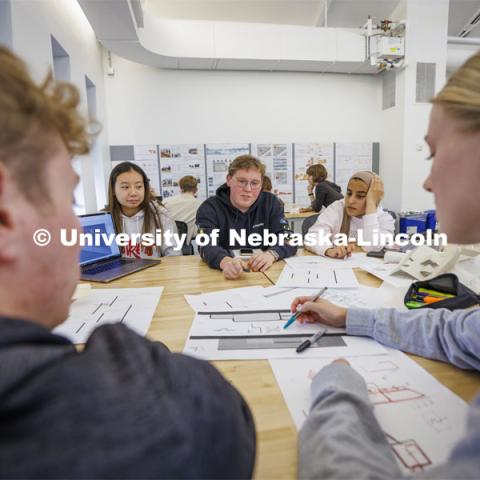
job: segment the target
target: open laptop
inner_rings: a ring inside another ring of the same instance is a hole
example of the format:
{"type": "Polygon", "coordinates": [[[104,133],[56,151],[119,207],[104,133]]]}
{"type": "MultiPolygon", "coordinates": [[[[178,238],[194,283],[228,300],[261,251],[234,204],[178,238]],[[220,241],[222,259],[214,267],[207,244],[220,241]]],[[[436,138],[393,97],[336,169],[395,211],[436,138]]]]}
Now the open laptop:
{"type": "MultiPolygon", "coordinates": [[[[120,250],[117,244],[113,241],[111,245],[107,245],[102,238],[101,245],[83,246],[80,255],[81,279],[87,281],[102,282],[106,283],[124,276],[155,265],[159,264],[160,260],[122,258],[120,250]]],[[[112,217],[110,213],[96,213],[98,214],[82,215],[78,217],[84,233],[90,233],[93,235],[97,232],[113,235],[116,234],[112,217]]]]}

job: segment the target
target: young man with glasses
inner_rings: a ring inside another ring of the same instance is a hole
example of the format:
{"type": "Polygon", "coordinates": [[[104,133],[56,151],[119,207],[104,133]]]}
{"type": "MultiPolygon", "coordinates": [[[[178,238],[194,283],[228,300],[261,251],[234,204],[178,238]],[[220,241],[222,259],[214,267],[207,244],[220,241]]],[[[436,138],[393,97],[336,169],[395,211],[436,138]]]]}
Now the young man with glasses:
{"type": "Polygon", "coordinates": [[[200,248],[200,254],[210,267],[221,269],[224,273],[225,278],[232,279],[238,278],[244,270],[259,271],[265,271],[277,260],[294,255],[297,248],[288,244],[288,241],[270,246],[265,245],[261,246],[262,251],[256,253],[246,262],[239,258],[234,258],[231,250],[241,248],[259,248],[258,245],[248,243],[241,245],[235,242],[231,243],[230,231],[244,232],[247,239],[251,233],[257,233],[263,236],[265,229],[270,234],[277,234],[285,233],[285,229],[288,223],[284,218],[283,209],[275,195],[262,191],[263,178],[265,174],[265,166],[255,157],[248,155],[243,155],[236,158],[230,165],[227,176],[226,183],[218,188],[215,196],[208,199],[201,205],[197,213],[197,225],[200,232],[209,234],[216,229],[220,230],[217,245],[208,245],[200,248]]]}

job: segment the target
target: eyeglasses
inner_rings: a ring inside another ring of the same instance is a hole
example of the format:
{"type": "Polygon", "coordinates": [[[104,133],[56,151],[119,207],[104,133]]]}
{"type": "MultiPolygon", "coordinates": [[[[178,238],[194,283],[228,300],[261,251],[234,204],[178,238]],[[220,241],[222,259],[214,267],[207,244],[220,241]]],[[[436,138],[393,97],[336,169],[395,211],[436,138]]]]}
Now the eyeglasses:
{"type": "Polygon", "coordinates": [[[245,189],[250,185],[250,186],[252,190],[256,190],[260,188],[263,182],[256,180],[249,181],[245,179],[238,179],[234,177],[235,182],[242,188],[245,189]]]}

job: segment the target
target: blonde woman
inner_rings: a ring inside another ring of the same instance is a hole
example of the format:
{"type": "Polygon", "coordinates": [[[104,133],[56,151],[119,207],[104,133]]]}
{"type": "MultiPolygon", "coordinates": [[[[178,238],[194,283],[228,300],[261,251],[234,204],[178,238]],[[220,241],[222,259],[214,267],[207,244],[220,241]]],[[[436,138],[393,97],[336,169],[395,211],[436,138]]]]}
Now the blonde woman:
{"type": "MultiPolygon", "coordinates": [[[[345,198],[332,203],[319,216],[315,224],[307,232],[321,238],[328,234],[335,235],[340,233],[345,234],[350,238],[358,238],[358,232],[362,229],[362,237],[365,242],[373,243],[375,234],[380,235],[384,233],[394,233],[394,221],[391,215],[383,210],[380,205],[384,192],[383,183],[379,176],[369,171],[361,171],[354,174],[350,179],[348,184],[345,198]]],[[[354,242],[347,246],[323,245],[319,243],[306,247],[311,251],[317,254],[340,259],[350,255],[354,247],[354,242]]],[[[378,244],[364,247],[365,251],[374,251],[382,249],[383,245],[378,244]]]]}
{"type": "MultiPolygon", "coordinates": [[[[401,471],[386,437],[374,415],[365,380],[342,359],[322,369],[312,381],[311,411],[300,433],[299,446],[300,451],[299,478],[373,478],[394,479],[413,478],[401,471]]],[[[433,159],[431,172],[424,184],[425,189],[434,194],[440,225],[452,243],[468,244],[480,242],[480,205],[474,193],[480,184],[480,52],[452,75],[443,90],[434,98],[428,133],[426,137],[431,153],[429,159],[433,159]]],[[[347,334],[371,337],[388,346],[453,364],[462,369],[480,370],[480,309],[476,308],[466,310],[424,309],[415,311],[345,309],[324,300],[311,302],[311,297],[299,297],[292,304],[293,312],[302,304],[301,321],[320,321],[325,324],[346,328],[347,334]]],[[[479,478],[480,466],[480,396],[477,396],[469,412],[463,438],[457,441],[443,463],[425,472],[428,478],[456,479],[479,478]]]]}

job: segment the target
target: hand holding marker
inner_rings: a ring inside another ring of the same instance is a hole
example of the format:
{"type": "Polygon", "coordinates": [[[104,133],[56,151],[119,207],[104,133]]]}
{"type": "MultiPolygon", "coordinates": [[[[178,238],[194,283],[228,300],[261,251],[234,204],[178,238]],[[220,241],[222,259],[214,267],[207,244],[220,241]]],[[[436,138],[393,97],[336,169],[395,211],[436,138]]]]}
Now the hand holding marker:
{"type": "MultiPolygon", "coordinates": [[[[283,327],[283,329],[284,329],[288,328],[291,324],[295,322],[295,321],[301,313],[301,306],[297,311],[297,312],[293,314],[283,327]]],[[[311,302],[315,302],[316,300],[322,296],[327,289],[327,287],[323,287],[312,299],[311,302]]]]}

